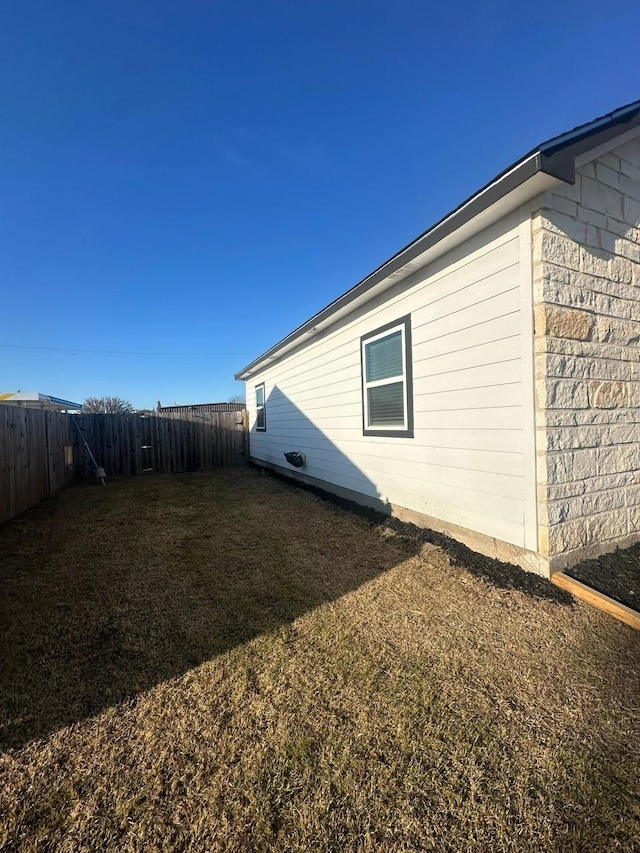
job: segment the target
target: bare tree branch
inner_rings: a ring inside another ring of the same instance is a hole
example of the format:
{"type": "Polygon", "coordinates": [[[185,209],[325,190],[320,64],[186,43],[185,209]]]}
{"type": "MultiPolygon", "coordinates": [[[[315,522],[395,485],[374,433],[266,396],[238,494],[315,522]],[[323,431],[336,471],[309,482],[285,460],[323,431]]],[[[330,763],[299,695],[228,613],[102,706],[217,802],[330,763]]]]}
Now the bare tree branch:
{"type": "Polygon", "coordinates": [[[131,402],[115,396],[106,396],[104,397],[91,397],[84,400],[82,412],[92,413],[111,414],[135,413],[135,408],[131,402]]]}

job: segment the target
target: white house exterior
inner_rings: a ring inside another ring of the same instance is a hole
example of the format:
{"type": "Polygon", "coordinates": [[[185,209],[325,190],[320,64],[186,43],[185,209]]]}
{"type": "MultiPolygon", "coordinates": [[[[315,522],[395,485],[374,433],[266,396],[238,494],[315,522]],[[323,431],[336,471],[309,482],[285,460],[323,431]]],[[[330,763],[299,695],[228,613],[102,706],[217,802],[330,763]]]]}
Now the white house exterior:
{"type": "Polygon", "coordinates": [[[539,146],[377,270],[246,367],[235,377],[247,381],[251,460],[330,491],[452,535],[477,550],[544,574],[640,540],[640,113],[639,101],[539,146]],[[293,468],[283,453],[301,451],[304,465],[293,468]]]}

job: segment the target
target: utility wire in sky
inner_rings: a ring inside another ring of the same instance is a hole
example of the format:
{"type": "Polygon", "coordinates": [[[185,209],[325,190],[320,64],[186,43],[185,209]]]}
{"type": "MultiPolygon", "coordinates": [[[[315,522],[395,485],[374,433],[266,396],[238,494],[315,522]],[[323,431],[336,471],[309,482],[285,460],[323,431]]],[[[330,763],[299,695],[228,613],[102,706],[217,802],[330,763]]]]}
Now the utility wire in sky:
{"type": "Polygon", "coordinates": [[[240,357],[253,357],[253,353],[245,352],[200,352],[196,353],[174,352],[121,351],[105,350],[88,350],[73,348],[65,348],[0,344],[0,350],[9,351],[33,351],[54,352],[75,355],[140,356],[167,357],[185,357],[194,358],[227,356],[240,357]]]}

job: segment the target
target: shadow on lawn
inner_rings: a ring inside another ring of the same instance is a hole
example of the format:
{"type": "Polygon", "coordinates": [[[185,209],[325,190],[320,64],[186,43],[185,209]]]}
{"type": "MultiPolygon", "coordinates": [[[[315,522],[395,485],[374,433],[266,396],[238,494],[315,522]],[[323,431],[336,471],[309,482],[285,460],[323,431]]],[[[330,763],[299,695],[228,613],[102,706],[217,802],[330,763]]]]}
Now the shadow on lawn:
{"type": "Polygon", "coordinates": [[[346,512],[320,506],[316,500],[300,500],[300,493],[247,468],[226,469],[209,475],[167,475],[109,481],[107,487],[85,485],[69,488],[55,501],[49,501],[3,526],[0,532],[0,659],[0,747],[17,748],[146,691],[256,637],[275,630],[320,605],[335,600],[398,564],[407,554],[394,546],[382,546],[379,538],[346,512]]]}
{"type": "Polygon", "coordinates": [[[377,485],[344,455],[339,448],[275,385],[270,391],[266,404],[268,431],[275,427],[277,441],[270,438],[263,444],[263,435],[252,428],[251,447],[257,449],[259,459],[288,468],[280,452],[274,453],[273,448],[293,450],[301,443],[316,470],[311,471],[320,479],[323,474],[322,465],[329,463],[328,477],[337,477],[336,482],[353,481],[352,488],[372,499],[375,505],[381,505],[378,511],[328,493],[315,486],[285,476],[270,469],[270,474],[289,484],[293,483],[297,486],[333,503],[393,529],[401,535],[406,547],[417,552],[425,542],[433,543],[447,553],[451,565],[461,568],[499,588],[517,590],[536,599],[545,599],[560,604],[571,605],[573,601],[571,596],[542,577],[511,564],[498,561],[475,552],[461,543],[443,534],[389,517],[390,503],[382,500],[377,485]]]}
{"type": "MultiPolygon", "coordinates": [[[[322,604],[333,601],[384,573],[431,541],[447,551],[451,562],[501,587],[519,589],[532,596],[568,605],[571,598],[544,580],[480,556],[444,537],[357,507],[374,522],[369,529],[330,503],[321,512],[317,500],[300,500],[299,491],[248,469],[224,469],[212,475],[175,475],[110,481],[106,488],[90,485],[67,489],[56,502],[49,502],[3,526],[0,535],[1,566],[0,631],[2,666],[0,674],[0,744],[14,748],[122,702],[258,636],[273,631],[322,604]],[[400,535],[383,543],[378,527],[391,524],[400,535]]],[[[297,433],[284,438],[294,450],[301,435],[326,452],[331,446],[321,432],[298,414],[297,433]]],[[[375,486],[343,455],[340,466],[375,494],[375,486]]],[[[271,425],[276,409],[271,396],[271,425]]]]}
{"type": "Polygon", "coordinates": [[[551,601],[558,604],[573,605],[572,596],[567,592],[555,586],[543,577],[532,572],[526,571],[515,565],[499,561],[474,551],[463,544],[441,533],[393,518],[383,512],[363,506],[328,493],[314,486],[298,481],[294,481],[276,472],[270,470],[269,475],[291,485],[314,494],[321,499],[350,511],[369,520],[374,524],[391,529],[401,537],[404,544],[411,551],[418,553],[423,543],[430,543],[435,545],[447,554],[451,565],[467,571],[498,588],[516,590],[534,599],[551,601]]]}

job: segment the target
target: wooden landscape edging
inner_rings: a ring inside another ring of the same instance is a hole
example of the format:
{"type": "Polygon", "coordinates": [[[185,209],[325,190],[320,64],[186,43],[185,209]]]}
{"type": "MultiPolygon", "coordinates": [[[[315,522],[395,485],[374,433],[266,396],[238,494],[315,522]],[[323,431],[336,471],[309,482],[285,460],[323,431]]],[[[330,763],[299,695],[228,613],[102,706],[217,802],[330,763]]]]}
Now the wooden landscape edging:
{"type": "Polygon", "coordinates": [[[551,575],[551,580],[553,584],[618,619],[636,630],[640,630],[640,613],[571,577],[560,570],[551,575]]]}

